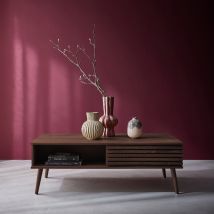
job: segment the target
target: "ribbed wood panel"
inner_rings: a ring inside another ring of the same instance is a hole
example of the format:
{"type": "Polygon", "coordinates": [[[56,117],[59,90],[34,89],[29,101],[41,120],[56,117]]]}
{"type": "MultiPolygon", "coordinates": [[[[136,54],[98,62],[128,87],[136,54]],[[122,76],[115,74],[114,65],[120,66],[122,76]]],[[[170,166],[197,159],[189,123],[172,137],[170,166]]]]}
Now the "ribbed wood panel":
{"type": "Polygon", "coordinates": [[[148,150],[144,149],[134,150],[124,150],[120,149],[122,150],[109,150],[108,149],[107,154],[182,154],[182,150],[163,150],[165,149],[159,150],[150,150],[152,149],[148,150]]]}
{"type": "Polygon", "coordinates": [[[163,158],[165,157],[158,158],[150,157],[152,158],[136,157],[129,158],[131,157],[118,158],[119,157],[115,158],[108,158],[109,161],[122,161],[126,162],[137,161],[151,161],[155,162],[153,161],[159,161],[157,162],[162,161],[182,161],[182,158],[163,158]]]}
{"type": "Polygon", "coordinates": [[[178,149],[179,150],[183,148],[181,146],[177,146],[171,145],[173,146],[164,145],[152,146],[142,145],[144,146],[140,145],[136,145],[138,146],[108,146],[108,150],[133,150],[137,149],[135,150],[142,149],[150,149],[155,150],[153,149],[157,150],[156,149],[162,150],[162,149],[166,150],[164,149],[170,149],[174,150],[178,149]]]}
{"type": "Polygon", "coordinates": [[[119,157],[117,158],[123,157],[127,158],[131,157],[129,158],[134,157],[178,157],[182,158],[183,156],[183,155],[179,153],[171,154],[173,153],[166,154],[168,153],[163,154],[155,153],[136,153],[132,154],[131,152],[131,154],[127,153],[122,154],[118,153],[120,154],[116,153],[117,154],[108,153],[108,157],[110,158],[114,158],[117,157],[115,158],[119,157]]]}
{"type": "Polygon", "coordinates": [[[110,164],[108,165],[115,166],[133,166],[131,165],[138,166],[167,166],[165,167],[174,166],[181,166],[182,164],[178,162],[152,162],[154,161],[150,162],[145,162],[136,161],[132,162],[110,162],[110,164]]]}
{"type": "Polygon", "coordinates": [[[182,168],[182,161],[183,153],[182,146],[172,145],[173,146],[165,145],[155,145],[151,146],[145,145],[140,145],[126,146],[128,145],[120,146],[116,145],[114,146],[107,146],[106,149],[106,160],[107,166],[114,167],[123,167],[132,166],[145,167],[150,166],[162,168],[161,167],[171,168],[170,167],[182,168]]]}

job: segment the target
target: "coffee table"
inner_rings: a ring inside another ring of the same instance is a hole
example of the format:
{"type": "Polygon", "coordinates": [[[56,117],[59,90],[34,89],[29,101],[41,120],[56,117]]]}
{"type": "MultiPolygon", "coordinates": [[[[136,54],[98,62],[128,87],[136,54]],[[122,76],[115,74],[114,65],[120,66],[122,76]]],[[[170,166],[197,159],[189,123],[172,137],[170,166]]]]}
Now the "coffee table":
{"type": "Polygon", "coordinates": [[[179,193],[176,171],[177,168],[183,168],[183,143],[179,140],[171,135],[159,133],[145,133],[142,138],[136,139],[130,139],[124,134],[118,135],[114,137],[106,138],[102,138],[98,140],[94,140],[90,141],[79,135],[65,134],[45,134],[40,136],[32,141],[32,169],[38,169],[36,183],[35,194],[38,194],[43,170],[45,169],[45,176],[47,179],[48,175],[49,169],[85,169],[83,168],[92,169],[125,169],[123,168],[132,169],[162,169],[163,177],[166,178],[166,169],[170,169],[175,193],[179,193]],[[50,154],[59,153],[69,152],[79,154],[82,160],[82,165],[78,166],[66,165],[47,165],[45,164],[50,154]]]}

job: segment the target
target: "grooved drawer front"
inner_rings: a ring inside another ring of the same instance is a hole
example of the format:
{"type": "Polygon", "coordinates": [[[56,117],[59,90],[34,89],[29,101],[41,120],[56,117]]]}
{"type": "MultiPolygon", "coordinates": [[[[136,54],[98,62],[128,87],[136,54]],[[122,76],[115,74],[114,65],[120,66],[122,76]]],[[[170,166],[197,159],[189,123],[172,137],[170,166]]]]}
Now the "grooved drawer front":
{"type": "Polygon", "coordinates": [[[126,145],[116,145],[114,146],[106,146],[106,162],[107,166],[114,167],[125,167],[132,166],[141,168],[145,167],[153,167],[160,168],[164,167],[168,168],[172,167],[177,168],[182,168],[183,153],[182,146],[180,145],[151,145],[153,146],[145,145],[130,145],[132,146],[126,145]]]}

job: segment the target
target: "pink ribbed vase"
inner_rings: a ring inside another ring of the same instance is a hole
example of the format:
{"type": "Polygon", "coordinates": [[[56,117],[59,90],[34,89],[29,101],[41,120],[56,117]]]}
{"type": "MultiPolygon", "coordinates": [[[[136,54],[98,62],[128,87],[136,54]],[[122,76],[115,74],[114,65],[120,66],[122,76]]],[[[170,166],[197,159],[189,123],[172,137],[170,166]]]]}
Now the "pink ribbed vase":
{"type": "Polygon", "coordinates": [[[100,117],[99,121],[103,124],[104,128],[103,135],[105,137],[111,137],[115,136],[115,134],[114,127],[118,124],[118,120],[114,115],[113,117],[114,101],[114,97],[109,96],[105,96],[101,99],[103,99],[103,112],[104,114],[100,117]]]}

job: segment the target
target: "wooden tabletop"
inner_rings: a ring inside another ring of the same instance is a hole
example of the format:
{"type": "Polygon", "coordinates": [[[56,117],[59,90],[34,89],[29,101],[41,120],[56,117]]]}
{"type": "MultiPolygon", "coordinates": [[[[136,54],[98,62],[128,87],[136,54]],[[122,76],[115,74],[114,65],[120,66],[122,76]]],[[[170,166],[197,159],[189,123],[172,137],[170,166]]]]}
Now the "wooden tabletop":
{"type": "Polygon", "coordinates": [[[129,138],[126,134],[121,134],[117,135],[114,137],[104,137],[97,140],[89,140],[85,139],[82,135],[66,134],[44,134],[33,140],[32,143],[34,145],[42,145],[46,144],[50,145],[54,145],[58,144],[63,145],[73,145],[71,144],[80,145],[91,145],[89,144],[98,145],[115,145],[113,144],[122,145],[124,144],[129,145],[133,145],[131,144],[140,145],[182,145],[182,142],[178,139],[168,134],[160,133],[145,133],[142,138],[137,139],[133,139],[129,138]]]}

